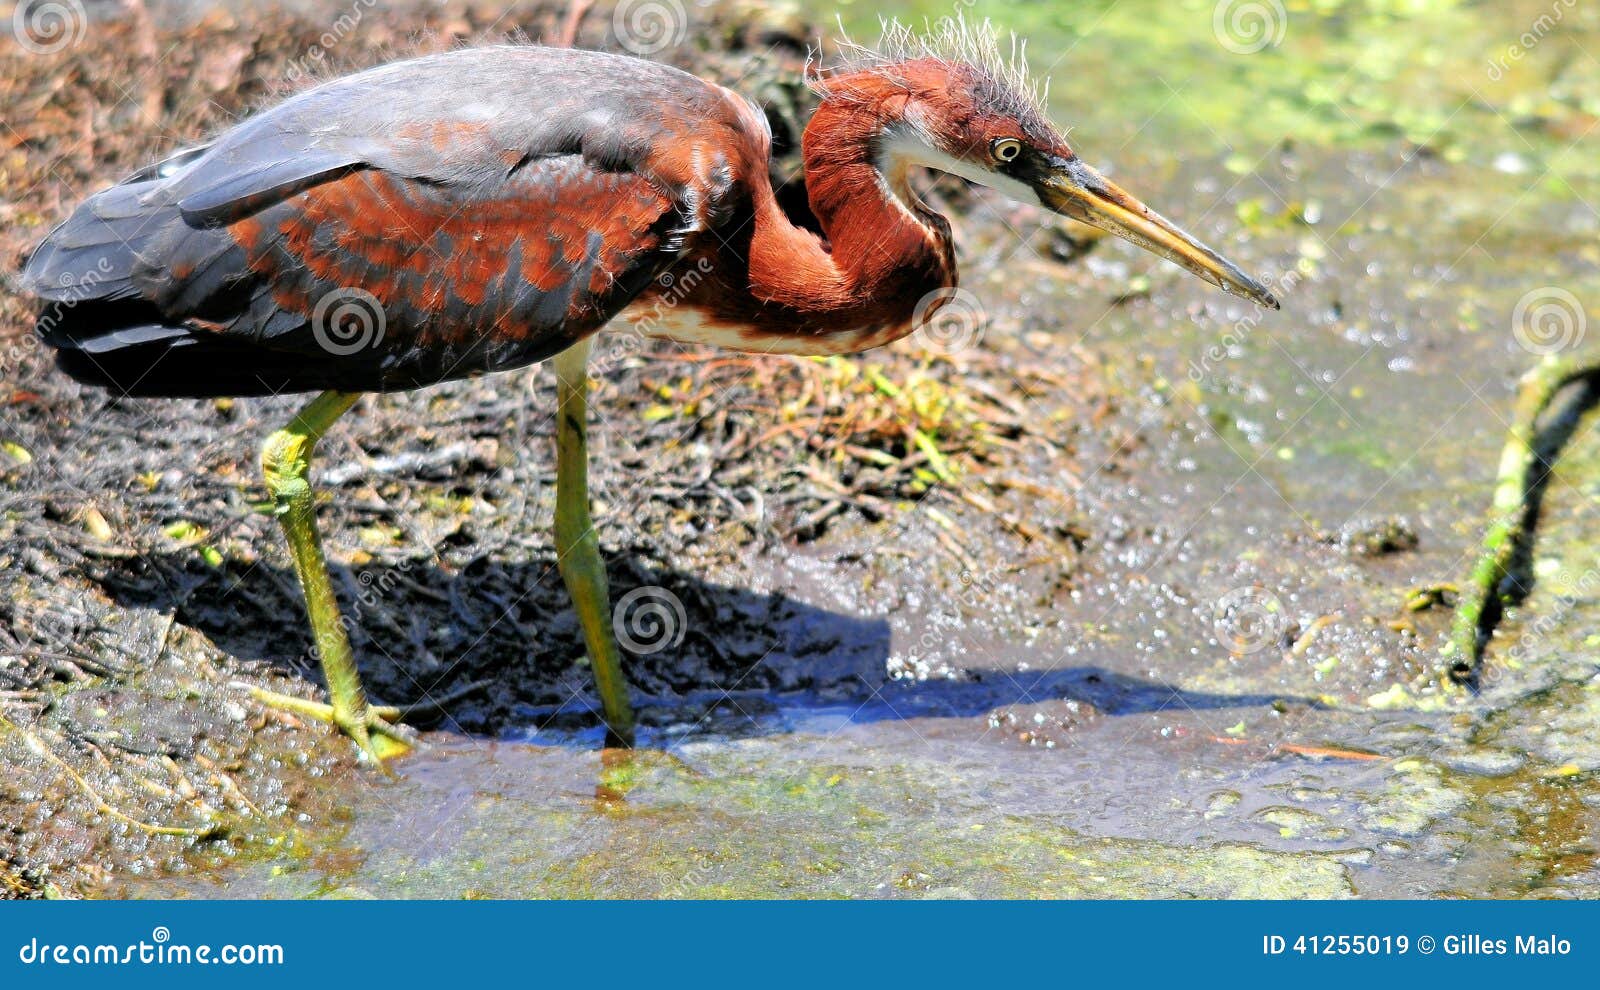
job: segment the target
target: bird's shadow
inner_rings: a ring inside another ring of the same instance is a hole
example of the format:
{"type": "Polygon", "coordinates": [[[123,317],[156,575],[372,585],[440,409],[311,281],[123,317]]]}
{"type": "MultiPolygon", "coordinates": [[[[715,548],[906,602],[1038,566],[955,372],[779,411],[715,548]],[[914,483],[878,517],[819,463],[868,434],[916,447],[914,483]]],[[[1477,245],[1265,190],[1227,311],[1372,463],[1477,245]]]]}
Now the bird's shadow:
{"type": "MultiPolygon", "coordinates": [[[[646,733],[756,735],[898,719],[977,717],[1011,705],[1076,700],[1112,716],[1177,708],[1201,710],[1303,701],[1274,694],[1205,694],[1092,666],[1040,671],[967,670],[950,679],[897,680],[890,676],[892,625],[883,617],[856,617],[807,604],[780,591],[760,592],[712,583],[686,572],[651,569],[615,558],[608,565],[628,674],[646,733]]],[[[374,699],[401,704],[453,696],[431,722],[438,728],[466,734],[588,742],[599,738],[595,703],[577,624],[556,568],[546,560],[506,561],[487,556],[448,571],[429,558],[357,569],[335,565],[331,571],[365,682],[374,699]]],[[[210,565],[192,551],[110,561],[91,575],[119,604],[170,613],[235,658],[303,678],[308,696],[320,679],[293,571],[267,563],[210,565]]]]}

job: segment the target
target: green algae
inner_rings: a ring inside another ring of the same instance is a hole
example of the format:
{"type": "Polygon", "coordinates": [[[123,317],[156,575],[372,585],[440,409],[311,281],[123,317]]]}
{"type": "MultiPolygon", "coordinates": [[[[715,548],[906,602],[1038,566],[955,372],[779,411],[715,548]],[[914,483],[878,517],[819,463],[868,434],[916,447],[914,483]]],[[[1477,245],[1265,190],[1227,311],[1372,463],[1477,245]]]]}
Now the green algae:
{"type": "MultiPolygon", "coordinates": [[[[419,825],[377,820],[331,845],[362,850],[338,856],[289,842],[247,866],[232,865],[229,892],[271,897],[997,897],[1173,897],[1330,898],[1354,893],[1346,866],[1335,855],[1273,851],[1240,842],[1195,849],[1179,844],[1088,836],[1046,818],[1022,818],[976,804],[951,808],[939,796],[959,794],[943,769],[931,763],[879,768],[845,765],[808,767],[747,761],[764,747],[700,747],[698,768],[645,751],[627,798],[551,800],[546,787],[581,767],[614,780],[617,769],[561,751],[503,747],[499,758],[523,772],[519,780],[501,773],[492,789],[479,786],[463,808],[428,826],[435,840],[413,845],[419,825]]],[[[384,797],[397,807],[425,803],[431,778],[417,774],[384,797]]],[[[206,886],[190,884],[187,893],[203,896],[206,886]]]]}
{"type": "Polygon", "coordinates": [[[1396,764],[1382,792],[1367,808],[1363,824],[1376,833],[1406,839],[1416,838],[1429,831],[1441,819],[1462,810],[1471,800],[1469,793],[1449,785],[1439,768],[1413,759],[1396,764]]]}
{"type": "MultiPolygon", "coordinates": [[[[1512,51],[1540,17],[1551,13],[1549,0],[1470,4],[1447,0],[1287,0],[1283,17],[1229,28],[1213,0],[1180,0],[1153,17],[1147,4],[1104,2],[1066,4],[976,3],[963,9],[968,19],[987,17],[1027,38],[1034,70],[1052,76],[1051,102],[1091,154],[1108,152],[1137,134],[1187,148],[1219,148],[1234,154],[1237,172],[1248,172],[1271,147],[1286,143],[1361,149],[1402,141],[1453,163],[1493,167],[1502,151],[1527,157],[1521,167],[1548,176],[1540,191],[1560,200],[1594,189],[1600,163],[1574,147],[1600,111],[1600,79],[1581,53],[1600,43],[1600,18],[1582,5],[1566,9],[1521,56],[1512,51]],[[1114,102],[1098,98],[1110,88],[1114,102]]],[[[859,36],[872,37],[878,11],[869,4],[842,4],[847,25],[859,36]]],[[[933,0],[898,4],[911,19],[948,17],[951,5],[933,0]]]]}

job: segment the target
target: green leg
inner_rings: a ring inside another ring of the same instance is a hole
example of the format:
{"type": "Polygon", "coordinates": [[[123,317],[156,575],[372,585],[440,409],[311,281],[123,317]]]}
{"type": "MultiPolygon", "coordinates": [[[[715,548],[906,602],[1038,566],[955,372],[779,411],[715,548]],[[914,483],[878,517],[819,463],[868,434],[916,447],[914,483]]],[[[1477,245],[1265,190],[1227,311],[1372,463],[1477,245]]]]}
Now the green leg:
{"type": "Polygon", "coordinates": [[[607,746],[632,746],[634,737],[634,718],[623,673],[620,654],[614,635],[607,577],[590,513],[587,477],[587,362],[591,345],[585,340],[557,356],[553,362],[558,378],[557,482],[555,533],[559,567],[581,624],[607,727],[607,746]]]}
{"type": "Polygon", "coordinates": [[[358,400],[359,394],[327,391],[302,408],[288,426],[269,436],[260,455],[265,480],[287,540],[304,596],[317,652],[328,689],[331,705],[323,705],[271,692],[252,691],[261,701],[331,723],[354,740],[361,752],[380,767],[384,759],[404,753],[412,747],[402,732],[388,720],[396,713],[370,707],[367,701],[327,570],[316,525],[313,492],[307,477],[315,445],[329,427],[358,400]]]}

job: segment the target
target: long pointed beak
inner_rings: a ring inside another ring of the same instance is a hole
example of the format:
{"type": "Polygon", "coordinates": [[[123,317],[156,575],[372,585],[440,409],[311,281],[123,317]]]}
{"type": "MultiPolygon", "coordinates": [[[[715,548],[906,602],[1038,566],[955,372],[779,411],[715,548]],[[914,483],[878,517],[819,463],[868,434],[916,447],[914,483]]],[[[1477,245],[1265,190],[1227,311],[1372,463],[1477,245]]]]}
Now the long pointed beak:
{"type": "Polygon", "coordinates": [[[1116,235],[1169,260],[1222,289],[1276,311],[1281,306],[1268,289],[1182,229],[1154,211],[1077,158],[1051,158],[1047,169],[1032,182],[1041,202],[1054,211],[1116,235]]]}

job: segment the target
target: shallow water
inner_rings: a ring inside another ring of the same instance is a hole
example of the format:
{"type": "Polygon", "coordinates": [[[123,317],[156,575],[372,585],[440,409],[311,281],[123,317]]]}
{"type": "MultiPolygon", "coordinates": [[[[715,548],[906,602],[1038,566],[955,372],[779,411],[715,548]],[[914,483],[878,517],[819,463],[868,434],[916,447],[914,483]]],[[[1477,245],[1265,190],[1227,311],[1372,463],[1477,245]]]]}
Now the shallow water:
{"type": "MultiPolygon", "coordinates": [[[[199,851],[177,877],[119,879],[112,893],[201,896],[1595,896],[1600,893],[1600,694],[1594,638],[1600,448],[1580,429],[1556,472],[1536,553],[1540,583],[1490,647],[1491,676],[1478,697],[1439,687],[1445,609],[1406,613],[1409,590],[1462,578],[1488,501],[1515,378],[1536,360],[1514,331],[1519,300],[1555,289],[1600,300],[1600,63],[1600,12],[1550,3],[1286,2],[1280,41],[1248,55],[1219,44],[1213,2],[975,5],[970,13],[1019,20],[1041,69],[1055,61],[1052,103],[1083,154],[1155,206],[1282,286],[1283,313],[1261,315],[1119,245],[1102,244],[1071,269],[1048,264],[1037,217],[987,198],[959,225],[965,281],[996,320],[987,346],[1019,347],[1043,333],[1042,356],[1099,372],[1113,401],[1100,422],[1061,424],[1084,469],[1075,497],[1089,540],[1078,559],[1033,561],[1004,532],[975,530],[969,543],[994,576],[966,575],[937,553],[914,510],[882,524],[840,526],[817,546],[729,562],[706,579],[799,601],[808,643],[849,636],[851,650],[774,649],[761,659],[802,691],[773,695],[723,684],[652,710],[646,750],[631,758],[590,751],[591,735],[538,728],[548,711],[494,741],[438,732],[395,781],[341,773],[341,825],[303,825],[234,859],[199,851]],[[1350,544],[1399,519],[1417,546],[1365,557],[1350,544]],[[1519,59],[1508,48],[1554,5],[1564,12],[1519,59]]],[[[1051,471],[1057,466],[1023,453],[1011,469],[1051,471]]]]}

